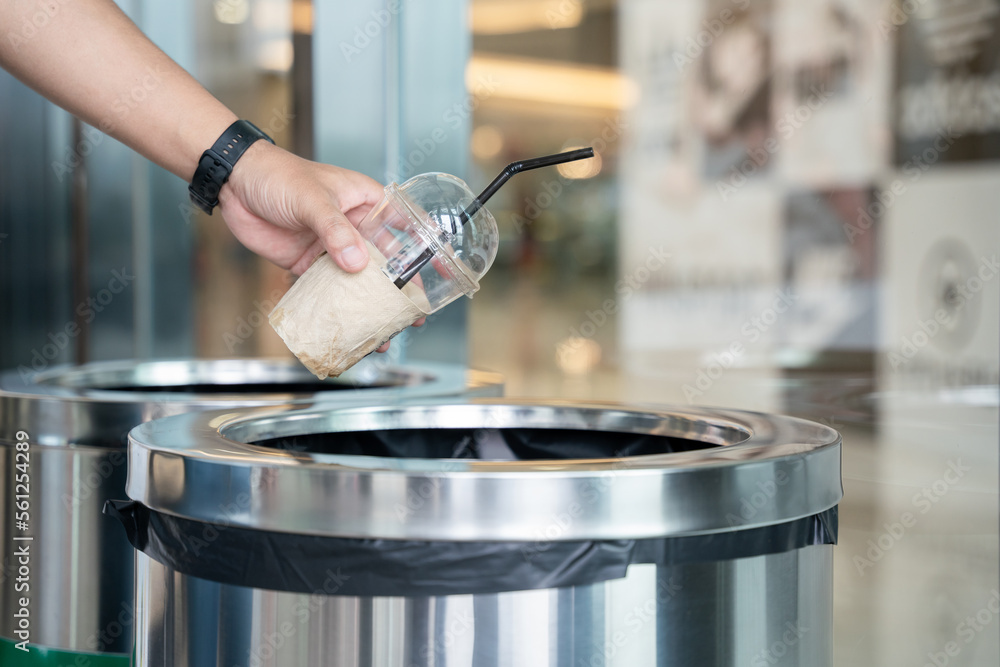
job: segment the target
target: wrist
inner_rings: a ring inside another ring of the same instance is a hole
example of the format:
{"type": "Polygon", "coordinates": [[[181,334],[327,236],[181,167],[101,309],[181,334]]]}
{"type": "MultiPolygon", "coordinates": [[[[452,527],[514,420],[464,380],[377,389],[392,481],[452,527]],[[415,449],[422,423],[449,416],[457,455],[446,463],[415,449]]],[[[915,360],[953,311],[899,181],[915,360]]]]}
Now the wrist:
{"type": "Polygon", "coordinates": [[[177,131],[179,148],[183,151],[185,168],[185,173],[179,174],[189,184],[193,179],[202,155],[225,131],[229,127],[240,118],[223,105],[217,105],[221,108],[211,110],[207,118],[199,118],[195,125],[191,125],[192,119],[186,118],[183,125],[178,127],[177,131]]]}
{"type": "Polygon", "coordinates": [[[260,173],[259,164],[274,159],[275,152],[286,152],[274,144],[264,141],[257,141],[248,148],[235,166],[229,178],[221,189],[219,194],[220,204],[235,193],[246,192],[253,180],[255,175],[260,173]]]}

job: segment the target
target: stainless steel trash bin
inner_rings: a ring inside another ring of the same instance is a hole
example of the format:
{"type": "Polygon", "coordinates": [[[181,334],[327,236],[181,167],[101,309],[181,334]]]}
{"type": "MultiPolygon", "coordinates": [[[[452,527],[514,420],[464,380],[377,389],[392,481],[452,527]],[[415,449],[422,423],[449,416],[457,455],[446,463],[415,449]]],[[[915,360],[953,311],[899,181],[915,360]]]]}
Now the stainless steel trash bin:
{"type": "Polygon", "coordinates": [[[151,418],[197,410],[272,405],[310,405],[318,402],[390,404],[411,396],[500,395],[503,386],[497,374],[468,370],[457,365],[421,363],[389,368],[367,361],[336,380],[319,381],[293,360],[234,360],[118,361],[59,368],[24,379],[14,371],[0,377],[0,614],[0,664],[35,665],[121,665],[129,663],[133,627],[132,550],[114,521],[100,514],[106,499],[124,497],[127,432],[134,426],[151,418]],[[19,432],[26,436],[28,453],[16,452],[19,432]],[[29,635],[30,654],[17,650],[14,645],[29,635]],[[19,525],[17,510],[26,507],[30,521],[19,525]]]}
{"type": "Polygon", "coordinates": [[[654,665],[830,667],[831,663],[832,546],[836,539],[836,507],[841,498],[840,435],[828,427],[796,419],[743,412],[539,402],[516,403],[482,400],[369,408],[180,416],[144,424],[130,433],[128,498],[108,508],[125,525],[136,551],[137,665],[142,667],[271,666],[477,667],[654,665]],[[212,605],[192,604],[190,590],[210,581],[212,605]]]}

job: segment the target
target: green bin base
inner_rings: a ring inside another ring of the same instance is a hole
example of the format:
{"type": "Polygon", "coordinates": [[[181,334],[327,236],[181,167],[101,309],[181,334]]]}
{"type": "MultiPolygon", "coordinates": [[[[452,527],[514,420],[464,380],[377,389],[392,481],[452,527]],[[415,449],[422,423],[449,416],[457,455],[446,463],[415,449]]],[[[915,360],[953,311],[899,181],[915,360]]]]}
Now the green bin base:
{"type": "Polygon", "coordinates": [[[42,647],[28,643],[26,652],[15,647],[16,642],[6,638],[0,637],[0,667],[129,667],[132,658],[129,654],[107,653],[94,653],[70,651],[42,647]]]}

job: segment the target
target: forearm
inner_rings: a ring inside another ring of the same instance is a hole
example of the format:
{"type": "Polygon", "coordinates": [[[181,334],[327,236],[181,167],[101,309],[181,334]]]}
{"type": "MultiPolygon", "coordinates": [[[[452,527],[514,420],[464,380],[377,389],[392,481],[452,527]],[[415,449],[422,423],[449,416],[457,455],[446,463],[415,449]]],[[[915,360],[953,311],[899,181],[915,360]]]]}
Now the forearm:
{"type": "MultiPolygon", "coordinates": [[[[187,181],[192,179],[201,155],[238,118],[152,43],[110,0],[0,0],[0,65],[51,100],[187,181]]],[[[242,156],[219,195],[219,209],[227,225],[247,248],[296,273],[302,273],[322,251],[326,250],[345,271],[360,271],[369,258],[356,227],[383,195],[383,186],[360,173],[303,160],[266,142],[257,142],[242,156]]]]}
{"type": "Polygon", "coordinates": [[[0,64],[20,80],[91,125],[112,136],[183,179],[191,180],[200,156],[237,117],[143,35],[112,0],[5,0],[0,3],[0,64]],[[29,38],[22,31],[25,18],[35,29],[29,38]],[[38,13],[48,17],[43,26],[31,24],[38,13]]]}

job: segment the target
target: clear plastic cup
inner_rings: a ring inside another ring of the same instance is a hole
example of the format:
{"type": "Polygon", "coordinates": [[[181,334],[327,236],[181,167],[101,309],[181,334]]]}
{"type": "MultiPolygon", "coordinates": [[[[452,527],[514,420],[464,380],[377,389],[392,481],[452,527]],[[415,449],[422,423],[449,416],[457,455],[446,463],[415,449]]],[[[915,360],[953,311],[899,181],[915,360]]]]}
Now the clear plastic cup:
{"type": "Polygon", "coordinates": [[[399,184],[389,183],[382,199],[357,227],[367,242],[370,261],[364,270],[354,275],[341,270],[327,255],[322,255],[294,284],[268,317],[271,324],[290,349],[306,367],[320,378],[339,375],[418,319],[432,313],[464,295],[472,297],[479,288],[479,281],[495,260],[499,239],[496,221],[461,179],[445,173],[424,173],[399,184]]]}

